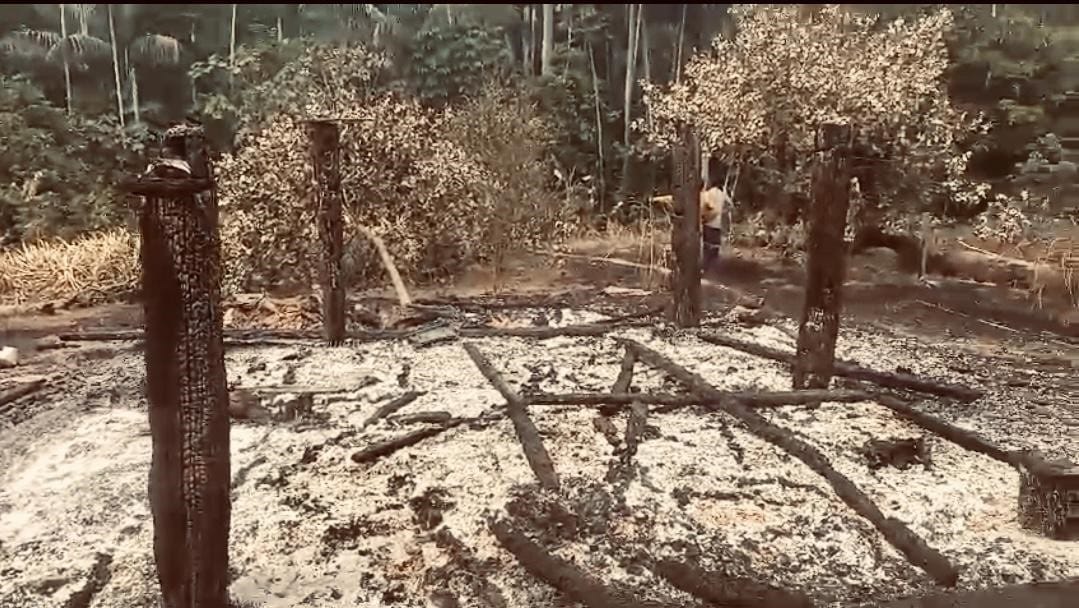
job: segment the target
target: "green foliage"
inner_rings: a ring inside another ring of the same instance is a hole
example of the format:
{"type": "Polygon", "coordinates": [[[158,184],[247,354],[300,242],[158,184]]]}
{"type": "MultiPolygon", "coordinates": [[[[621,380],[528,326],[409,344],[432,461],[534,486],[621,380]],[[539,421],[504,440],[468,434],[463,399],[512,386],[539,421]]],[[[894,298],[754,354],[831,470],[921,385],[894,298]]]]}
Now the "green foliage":
{"type": "Polygon", "coordinates": [[[74,116],[70,117],[48,103],[38,87],[23,77],[0,77],[0,138],[5,144],[0,150],[0,212],[0,234],[6,242],[49,236],[73,236],[84,230],[115,224],[123,215],[123,208],[112,187],[125,173],[135,170],[150,134],[145,131],[129,131],[126,147],[121,141],[118,129],[111,119],[93,120],[74,116]]]}
{"type": "Polygon", "coordinates": [[[439,106],[457,101],[464,97],[477,94],[487,82],[501,80],[513,70],[512,54],[500,29],[471,24],[457,24],[430,28],[417,36],[410,59],[410,84],[415,93],[423,103],[433,106],[439,106]]]}

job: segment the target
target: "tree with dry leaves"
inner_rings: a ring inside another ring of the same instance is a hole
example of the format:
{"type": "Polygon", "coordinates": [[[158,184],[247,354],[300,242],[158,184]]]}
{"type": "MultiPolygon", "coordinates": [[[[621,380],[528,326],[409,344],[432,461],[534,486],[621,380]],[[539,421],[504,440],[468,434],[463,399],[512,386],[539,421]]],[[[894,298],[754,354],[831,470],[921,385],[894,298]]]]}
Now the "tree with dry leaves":
{"type": "Polygon", "coordinates": [[[927,203],[935,196],[971,196],[971,189],[963,177],[969,155],[959,150],[965,138],[982,130],[986,124],[958,110],[949,99],[944,80],[948,59],[945,37],[954,20],[947,7],[913,20],[884,21],[876,16],[846,12],[838,5],[735,5],[732,10],[738,32],[732,37],[716,37],[710,52],[696,54],[688,63],[682,82],[663,87],[644,84],[650,120],[638,122],[654,144],[664,147],[672,141],[679,120],[694,125],[705,147],[728,162],[750,167],[758,180],[768,181],[769,193],[808,193],[808,167],[818,126],[825,123],[851,125],[857,161],[852,168],[867,207],[887,207],[897,203],[927,203]]]}

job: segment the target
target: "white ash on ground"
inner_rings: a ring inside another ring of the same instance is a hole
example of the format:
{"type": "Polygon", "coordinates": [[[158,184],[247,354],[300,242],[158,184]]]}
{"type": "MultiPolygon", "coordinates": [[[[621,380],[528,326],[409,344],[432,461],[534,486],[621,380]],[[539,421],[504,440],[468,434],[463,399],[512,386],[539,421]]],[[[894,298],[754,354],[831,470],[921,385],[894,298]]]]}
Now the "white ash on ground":
{"type": "MultiPolygon", "coordinates": [[[[382,404],[408,390],[426,391],[399,414],[439,411],[473,417],[503,402],[457,342],[417,350],[403,340],[332,348],[312,346],[231,349],[226,357],[231,385],[242,387],[292,386],[338,390],[314,394],[314,418],[290,424],[236,423],[232,429],[234,493],[231,546],[234,596],[268,606],[426,606],[432,593],[444,586],[467,605],[478,605],[476,579],[487,579],[510,607],[562,605],[553,590],[524,571],[489,532],[488,519],[511,505],[544,505],[509,420],[451,430],[368,464],[353,464],[350,454],[377,441],[399,436],[416,427],[385,419],[339,441],[342,430],[359,427],[382,404]],[[468,555],[446,543],[446,538],[458,539],[468,555]]],[[[720,416],[688,409],[648,417],[651,428],[634,458],[638,466],[624,495],[628,515],[612,511],[612,486],[604,480],[614,449],[592,426],[593,408],[536,406],[530,411],[565,487],[560,500],[587,512],[573,531],[544,530],[544,544],[601,580],[652,591],[657,598],[689,599],[641,566],[641,556],[692,558],[703,567],[805,591],[824,606],[902,596],[931,589],[929,578],[897,553],[870,524],[845,506],[825,481],[798,460],[720,416]]],[[[60,606],[94,586],[90,608],[153,607],[156,583],[152,558],[152,529],[146,495],[150,447],[144,400],[139,394],[143,355],[131,350],[94,362],[95,383],[75,382],[44,412],[0,433],[0,461],[5,465],[0,492],[0,606],[60,606]],[[108,580],[88,585],[98,553],[111,556],[108,580]],[[120,387],[118,398],[93,385],[107,380],[120,387]]],[[[923,436],[927,433],[872,403],[826,404],[819,408],[770,408],[764,415],[816,446],[890,515],[901,519],[960,568],[962,589],[1079,576],[1079,553],[1074,542],[1051,541],[1019,529],[1015,516],[1019,476],[1003,464],[931,436],[932,467],[870,469],[858,451],[867,440],[923,436]]],[[[1043,416],[1030,420],[1015,387],[956,369],[982,369],[975,357],[855,329],[844,330],[838,355],[879,369],[901,367],[936,378],[986,387],[989,395],[971,405],[921,406],[1012,447],[1038,447],[1052,454],[1077,454],[1079,438],[1043,416]],[[997,415],[1015,423],[1001,429],[997,415]]],[[[611,338],[487,339],[473,341],[518,392],[607,392],[618,373],[623,353],[611,338]]],[[[790,380],[782,364],[705,343],[686,333],[626,328],[613,334],[638,339],[724,389],[787,390],[790,380]]],[[[792,332],[764,326],[750,330],[726,328],[740,338],[790,350],[792,332]]],[[[678,391],[666,376],[638,363],[633,386],[643,391],[678,391]]],[[[597,314],[566,310],[559,325],[595,321],[597,314]]],[[[627,416],[613,417],[622,433],[627,416]]],[[[506,313],[531,319],[532,311],[506,313]]]]}

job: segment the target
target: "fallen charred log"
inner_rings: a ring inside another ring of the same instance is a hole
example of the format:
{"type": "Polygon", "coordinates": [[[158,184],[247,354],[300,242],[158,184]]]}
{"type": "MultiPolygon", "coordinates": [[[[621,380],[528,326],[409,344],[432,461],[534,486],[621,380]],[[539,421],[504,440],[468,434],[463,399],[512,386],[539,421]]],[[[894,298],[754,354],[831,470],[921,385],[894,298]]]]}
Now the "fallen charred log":
{"type": "Polygon", "coordinates": [[[938,435],[968,450],[977,452],[1003,462],[1017,466],[1023,464],[1024,458],[1022,453],[1005,449],[994,444],[975,432],[960,428],[937,417],[927,413],[919,411],[906,402],[894,396],[885,394],[874,394],[872,399],[922,428],[938,435]]]}
{"type": "Polygon", "coordinates": [[[7,409],[6,406],[40,389],[45,386],[45,379],[38,379],[29,382],[23,383],[10,389],[0,392],[0,408],[7,409]]]}
{"type": "Polygon", "coordinates": [[[490,524],[491,530],[503,548],[513,555],[526,571],[556,589],[564,596],[589,608],[687,608],[687,604],[663,603],[643,600],[633,596],[629,591],[611,588],[582,571],[573,564],[552,554],[504,521],[496,520],[490,524]]]}
{"type": "Polygon", "coordinates": [[[729,577],[720,573],[706,571],[692,564],[667,559],[657,562],[652,569],[661,577],[680,590],[715,605],[743,608],[812,608],[813,602],[802,593],[790,591],[750,579],[729,577]]]}
{"type": "Polygon", "coordinates": [[[366,420],[362,424],[360,428],[365,428],[386,417],[394,413],[413,402],[426,393],[422,391],[409,391],[381,406],[366,420]]]}
{"type": "Polygon", "coordinates": [[[848,478],[835,469],[820,451],[796,437],[793,433],[773,424],[740,402],[727,398],[698,375],[680,366],[661,354],[637,342],[627,339],[618,340],[636,352],[638,360],[666,372],[683,383],[693,392],[719,400],[717,404],[705,404],[712,410],[726,413],[736,418],[754,435],[786,451],[805,463],[816,472],[829,481],[836,493],[851,509],[871,522],[894,547],[906,556],[911,563],[923,569],[938,583],[947,586],[954,586],[958,578],[958,572],[942,554],[930,547],[901,521],[885,516],[876,504],[848,478]]]}
{"type": "Polygon", "coordinates": [[[415,430],[398,437],[374,444],[352,454],[352,461],[359,464],[372,462],[395,452],[400,449],[414,445],[428,438],[433,437],[462,423],[462,419],[438,426],[415,430]]]}
{"type": "MultiPolygon", "coordinates": [[[[646,326],[648,321],[630,320],[623,322],[613,322],[573,325],[558,327],[495,327],[461,328],[458,332],[459,337],[472,338],[499,337],[517,337],[539,339],[548,339],[558,337],[591,337],[605,335],[620,328],[646,326]]],[[[224,331],[224,336],[240,345],[253,346],[275,344],[282,340],[322,340],[322,332],[315,330],[269,330],[233,329],[224,331]]],[[[57,335],[62,342],[121,341],[142,340],[144,336],[141,330],[118,329],[114,330],[93,330],[63,333],[57,335]]],[[[345,334],[345,340],[355,342],[407,339],[416,333],[417,329],[354,330],[345,334]]]]}
{"type": "Polygon", "coordinates": [[[686,395],[647,393],[582,393],[529,395],[526,402],[531,406],[569,406],[573,405],[608,408],[616,411],[635,402],[650,405],[660,406],[656,411],[661,413],[684,407],[699,405],[714,405],[725,399],[735,399],[751,407],[776,407],[824,402],[852,402],[871,401],[876,398],[866,391],[809,389],[805,390],[768,392],[745,391],[729,392],[717,391],[718,396],[686,395]]]}
{"type": "Polygon", "coordinates": [[[502,377],[482,353],[474,345],[465,343],[464,348],[484,377],[494,386],[507,402],[506,412],[513,424],[527,460],[544,488],[556,490],[559,486],[559,481],[552,462],[535,425],[528,416],[526,403],[508,385],[502,377]]]}
{"type": "MultiPolygon", "coordinates": [[[[982,397],[985,392],[965,386],[920,378],[911,374],[883,372],[869,369],[847,362],[836,360],[834,368],[834,374],[865,381],[887,388],[909,390],[953,398],[966,402],[973,401],[982,397]]],[[[715,334],[702,334],[698,336],[706,342],[743,351],[749,354],[793,365],[796,355],[771,348],[715,334]]]]}

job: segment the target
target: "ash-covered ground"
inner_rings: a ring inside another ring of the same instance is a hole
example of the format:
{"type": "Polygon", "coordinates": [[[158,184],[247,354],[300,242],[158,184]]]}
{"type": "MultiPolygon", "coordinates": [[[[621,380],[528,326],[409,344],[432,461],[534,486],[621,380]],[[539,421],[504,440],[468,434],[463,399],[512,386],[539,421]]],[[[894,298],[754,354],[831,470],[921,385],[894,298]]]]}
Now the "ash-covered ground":
{"type": "MultiPolygon", "coordinates": [[[[379,406],[409,390],[426,391],[397,415],[436,411],[471,417],[505,401],[481,374],[458,341],[417,350],[405,340],[330,347],[307,345],[230,349],[226,356],[231,385],[287,395],[286,386],[315,390],[312,415],[294,422],[235,422],[232,429],[233,498],[231,552],[234,597],[268,606],[429,606],[451,594],[471,606],[548,607],[568,605],[499,546],[488,526],[491,515],[535,516],[545,501],[509,421],[463,425],[365,465],[349,458],[356,450],[427,425],[388,418],[341,439],[342,430],[357,429],[379,406]]],[[[835,495],[828,483],[792,456],[742,430],[734,421],[693,408],[650,416],[630,483],[624,490],[625,512],[613,508],[615,488],[604,480],[615,450],[594,426],[595,408],[534,406],[530,411],[564,485],[559,501],[588,511],[574,530],[547,530],[542,543],[599,579],[693,606],[691,599],[641,565],[649,558],[692,558],[705,568],[804,591],[822,606],[878,601],[928,591],[934,585],[835,495]]],[[[8,415],[0,435],[0,606],[123,608],[157,605],[147,487],[150,447],[140,350],[114,342],[55,352],[19,370],[21,378],[46,375],[50,387],[8,415]]],[[[1047,540],[1017,527],[1018,475],[1011,467],[933,436],[874,403],[826,404],[816,410],[798,406],[760,410],[764,416],[814,444],[888,514],[902,520],[961,569],[960,588],[1079,577],[1079,543],[1047,540]],[[927,436],[934,466],[870,469],[858,449],[868,440],[927,436]]],[[[1079,417],[1064,390],[1066,370],[1006,370],[1007,363],[916,340],[845,327],[837,355],[883,371],[906,368],[914,373],[983,388],[988,396],[964,406],[926,398],[919,406],[1010,448],[1041,448],[1050,458],[1079,454],[1079,417]]],[[[610,392],[623,356],[611,337],[472,340],[517,391],[610,392]]],[[[702,342],[691,334],[628,327],[611,333],[640,340],[723,389],[788,390],[791,382],[782,364],[702,342]]],[[[747,329],[728,324],[719,329],[738,338],[791,351],[793,325],[747,329]]],[[[638,363],[632,386],[644,392],[679,390],[665,375],[638,363]]],[[[601,315],[566,310],[561,324],[591,322],[601,315]]],[[[612,418],[622,434],[626,413],[612,418]]]]}

